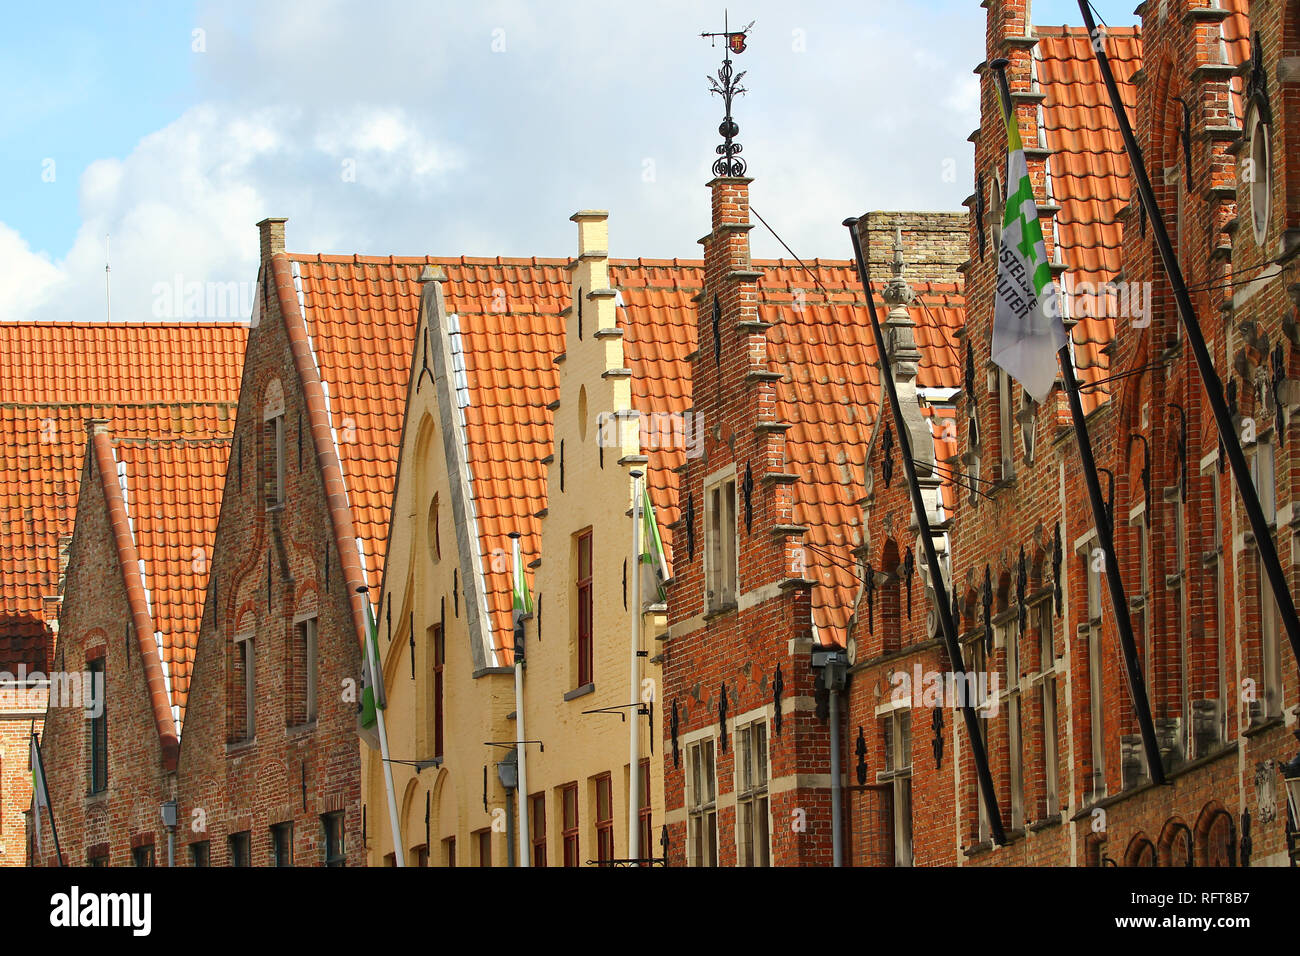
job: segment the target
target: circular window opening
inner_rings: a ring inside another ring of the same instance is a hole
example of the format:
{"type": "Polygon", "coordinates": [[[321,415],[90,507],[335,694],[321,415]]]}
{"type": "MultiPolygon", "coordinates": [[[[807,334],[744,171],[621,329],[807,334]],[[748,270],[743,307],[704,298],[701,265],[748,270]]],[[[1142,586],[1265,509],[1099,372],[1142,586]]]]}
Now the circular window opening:
{"type": "Polygon", "coordinates": [[[999,174],[995,173],[991,180],[988,213],[987,212],[989,235],[995,258],[1000,254],[1000,248],[1005,208],[1005,195],[999,174]]]}
{"type": "Polygon", "coordinates": [[[435,563],[440,560],[441,556],[439,522],[439,511],[440,507],[439,496],[435,494],[430,505],[428,516],[428,525],[427,529],[430,554],[432,559],[435,563]]]}
{"type": "Polygon", "coordinates": [[[1256,113],[1252,134],[1247,178],[1249,183],[1252,223],[1256,242],[1262,245],[1266,239],[1270,215],[1271,193],[1271,173],[1269,127],[1261,121],[1256,113]]]}

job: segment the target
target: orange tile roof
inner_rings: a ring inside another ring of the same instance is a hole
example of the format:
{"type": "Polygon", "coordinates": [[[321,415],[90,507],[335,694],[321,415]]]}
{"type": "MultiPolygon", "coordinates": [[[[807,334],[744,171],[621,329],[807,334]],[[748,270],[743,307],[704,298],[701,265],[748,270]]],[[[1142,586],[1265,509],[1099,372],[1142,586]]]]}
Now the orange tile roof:
{"type": "MultiPolygon", "coordinates": [[[[1085,29],[1081,27],[1038,28],[1035,54],[1039,88],[1046,96],[1042,106],[1044,144],[1053,151],[1049,161],[1053,198],[1061,207],[1054,226],[1062,260],[1069,265],[1073,281],[1091,283],[1094,289],[1114,279],[1121,269],[1122,226],[1119,217],[1130,201],[1132,189],[1128,157],[1085,29]]],[[[1104,349],[1115,338],[1114,318],[1083,316],[1073,330],[1081,382],[1096,383],[1110,374],[1110,357],[1104,349]]],[[[1137,28],[1109,28],[1106,49],[1122,97],[1132,119],[1138,93],[1131,77],[1142,67],[1142,42],[1137,28]]],[[[1222,6],[1232,12],[1221,24],[1227,63],[1237,66],[1250,57],[1248,0],[1224,0],[1222,6]]],[[[1105,385],[1082,392],[1085,412],[1090,412],[1107,399],[1110,389],[1105,385]]],[[[1233,104],[1238,123],[1241,119],[1240,78],[1232,78],[1233,104]]]]}
{"type": "MultiPolygon", "coordinates": [[[[1093,289],[1113,280],[1121,268],[1122,236],[1121,214],[1131,199],[1130,164],[1086,30],[1081,27],[1037,28],[1039,40],[1035,53],[1039,89],[1046,97],[1042,105],[1042,144],[1053,150],[1048,162],[1054,199],[1061,208],[1055,219],[1056,244],[1075,284],[1089,283],[1093,289]]],[[[1104,349],[1115,337],[1113,316],[1082,316],[1073,330],[1079,375],[1084,386],[1108,376],[1111,358],[1104,349]]],[[[1136,28],[1108,30],[1106,48],[1119,89],[1131,116],[1136,104],[1136,89],[1130,78],[1141,66],[1141,41],[1136,28]]],[[[1109,390],[1104,387],[1081,392],[1086,413],[1105,401],[1109,390]]]]}
{"type": "MultiPolygon", "coordinates": [[[[810,262],[815,278],[795,262],[754,260],[754,266],[765,273],[759,281],[759,318],[774,323],[768,334],[769,369],[785,373],[777,385],[777,419],[793,424],[785,439],[789,468],[803,479],[795,485],[795,523],[809,527],[806,577],[814,581],[813,612],[822,641],[842,643],[857,587],[852,550],[860,541],[860,509],[854,505],[864,491],[864,461],[878,407],[879,385],[878,358],[858,279],[849,262],[810,262]],[[792,289],[807,293],[796,312],[792,289]]],[[[621,293],[620,326],[628,330],[624,343],[632,378],[633,405],[644,415],[659,412],[681,413],[692,406],[688,356],[696,347],[696,307],[691,300],[702,288],[701,262],[679,262],[675,278],[661,272],[647,282],[633,263],[614,263],[610,281],[621,293]]],[[[954,284],[915,283],[919,299],[911,311],[921,356],[917,384],[932,388],[959,388],[961,372],[955,334],[964,320],[964,300],[954,284]]],[[[648,478],[671,566],[672,529],[680,514],[677,467],[686,459],[682,448],[651,449],[648,478]]],[[[878,287],[873,286],[882,323],[886,316],[878,287]]],[[[947,507],[956,507],[950,485],[944,492],[947,507]]],[[[952,455],[936,442],[941,456],[952,455]]]]}
{"type": "Polygon", "coordinates": [[[215,323],[0,323],[0,667],[47,667],[48,636],[42,600],[59,592],[59,539],[72,534],[86,438],[86,419],[107,419],[115,438],[206,438],[229,435],[233,428],[247,327],[239,324],[215,323]]]}
{"type": "Polygon", "coordinates": [[[177,729],[182,727],[208,580],[231,439],[124,439],[114,436],[113,449],[138,555],[151,618],[156,632],[158,650],[177,729]]]}
{"type": "MultiPolygon", "coordinates": [[[[420,275],[425,266],[440,266],[448,275],[443,287],[449,314],[455,315],[469,393],[465,414],[467,453],[489,613],[496,646],[509,645],[511,586],[508,560],[510,531],[519,531],[525,563],[540,555],[540,521],[533,515],[547,505],[545,458],[553,452],[552,403],[558,396],[558,372],[552,360],[564,350],[564,310],[569,304],[569,260],[291,255],[317,364],[328,390],[331,417],[356,528],[365,553],[367,581],[378,594],[396,472],[407,378],[420,306],[420,275]]],[[[761,309],[794,315],[792,289],[806,290],[807,309],[782,328],[808,327],[772,345],[773,367],[781,370],[799,354],[810,355],[825,382],[808,383],[796,368],[782,384],[782,396],[795,426],[790,433],[792,460],[824,479],[818,441],[852,438],[856,464],[835,471],[833,492],[804,481],[799,500],[801,521],[819,528],[815,541],[838,561],[846,554],[858,519],[850,503],[860,497],[867,414],[846,410],[858,398],[873,407],[876,376],[863,313],[851,306],[859,297],[855,271],[848,262],[810,261],[816,279],[795,262],[755,260],[754,266],[766,272],[758,290],[761,309]],[[852,400],[840,396],[846,382],[855,392],[852,400]]],[[[619,326],[625,329],[625,357],[632,371],[633,405],[643,413],[684,411],[691,405],[689,354],[695,350],[696,314],[692,298],[703,286],[701,261],[636,259],[610,261],[610,284],[620,291],[619,326]]],[[[952,333],[961,322],[962,298],[954,285],[916,286],[929,310],[914,308],[922,351],[921,384],[956,387],[961,376],[952,333]],[[936,320],[943,332],[931,341],[936,320]]],[[[652,450],[648,479],[671,561],[672,536],[667,526],[678,519],[676,466],[685,458],[681,448],[652,450]]],[[[852,599],[851,576],[828,571],[832,578],[818,584],[814,598],[820,626],[836,635],[852,599]]],[[[822,568],[824,558],[813,556],[809,567],[822,568]]]]}
{"type": "Polygon", "coordinates": [[[465,413],[472,490],[494,634],[503,634],[510,626],[509,561],[496,563],[507,572],[493,571],[493,554],[510,554],[509,531],[519,530],[525,563],[540,554],[540,522],[532,516],[545,504],[545,468],[541,461],[552,450],[551,417],[546,406],[557,396],[558,382],[552,359],[563,350],[563,310],[569,301],[568,260],[331,256],[290,256],[301,287],[304,312],[317,364],[328,391],[331,418],[356,531],[365,554],[365,574],[376,600],[383,570],[409,372],[420,308],[420,275],[426,265],[443,267],[448,277],[443,286],[448,312],[457,316],[472,401],[465,413]]]}

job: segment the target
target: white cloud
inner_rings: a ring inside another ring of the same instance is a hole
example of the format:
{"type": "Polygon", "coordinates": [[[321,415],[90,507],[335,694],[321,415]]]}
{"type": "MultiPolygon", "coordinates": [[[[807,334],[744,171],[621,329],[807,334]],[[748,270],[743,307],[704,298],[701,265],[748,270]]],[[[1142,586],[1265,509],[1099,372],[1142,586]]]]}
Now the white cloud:
{"type": "MultiPolygon", "coordinates": [[[[372,208],[360,192],[428,191],[453,166],[448,154],[398,109],[315,115],[293,107],[269,107],[249,112],[224,104],[208,103],[190,109],[168,126],[143,138],[127,158],[97,160],[86,169],[80,184],[81,226],[67,255],[56,264],[32,253],[12,228],[0,234],[0,314],[9,319],[94,320],[105,318],[105,237],[109,235],[113,320],[126,321],[184,317],[184,298],[170,295],[172,288],[254,281],[257,267],[257,236],[252,226],[263,217],[288,211],[325,226],[319,240],[350,236],[348,229],[330,226],[330,215],[317,215],[317,207],[334,206],[346,223],[347,210],[372,208]],[[356,161],[355,184],[341,173],[342,160],[356,161]],[[159,299],[159,288],[169,290],[165,302],[159,299]]],[[[228,305],[210,318],[247,319],[228,305]]]]}
{"type": "Polygon", "coordinates": [[[60,270],[45,256],[34,253],[18,233],[0,222],[0,315],[21,318],[31,315],[61,281],[60,270]]]}

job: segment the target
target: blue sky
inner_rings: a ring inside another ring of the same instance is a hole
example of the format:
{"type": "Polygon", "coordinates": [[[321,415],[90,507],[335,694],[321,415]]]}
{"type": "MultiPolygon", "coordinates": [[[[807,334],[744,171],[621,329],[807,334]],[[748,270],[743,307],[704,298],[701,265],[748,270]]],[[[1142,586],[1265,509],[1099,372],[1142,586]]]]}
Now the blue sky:
{"type": "MultiPolygon", "coordinates": [[[[113,234],[114,318],[156,318],[156,286],[173,280],[248,281],[256,276],[256,219],[286,215],[291,250],[374,254],[567,255],[575,241],[569,213],[584,206],[610,209],[612,253],[622,256],[694,256],[707,225],[706,181],[722,109],[704,83],[722,54],[696,35],[722,23],[686,0],[648,5],[578,0],[574,3],[272,2],[260,3],[134,3],[12,7],[0,49],[0,318],[102,318],[104,234],[113,234]]],[[[969,132],[978,124],[974,67],[983,57],[984,13],[975,0],[794,4],[755,0],[732,10],[732,24],[757,20],[748,51],[737,60],[750,93],[735,104],[757,208],[801,256],[846,257],[839,219],[877,208],[957,209],[971,187],[969,132]]],[[[1080,23],[1074,1],[1034,2],[1034,23],[1080,23]]],[[[1111,25],[1134,23],[1129,2],[1096,4],[1111,25]]],[[[773,237],[754,231],[755,254],[782,255],[773,237]]]]}

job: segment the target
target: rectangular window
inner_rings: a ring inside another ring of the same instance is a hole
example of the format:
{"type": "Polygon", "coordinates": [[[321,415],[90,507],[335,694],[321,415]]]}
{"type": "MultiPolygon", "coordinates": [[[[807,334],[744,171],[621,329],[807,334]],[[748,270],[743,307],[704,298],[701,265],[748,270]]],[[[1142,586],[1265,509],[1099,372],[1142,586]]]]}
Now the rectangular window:
{"type": "Polygon", "coordinates": [[[208,867],[210,864],[210,844],[207,840],[199,842],[193,843],[189,845],[190,866],[194,867],[208,867]]]}
{"type": "Polygon", "coordinates": [[[738,729],[736,734],[737,780],[737,819],[740,866],[769,866],[768,783],[767,724],[760,720],[738,729]]]}
{"type": "Polygon", "coordinates": [[[270,826],[271,850],[271,866],[276,867],[289,867],[293,865],[293,823],[290,821],[270,826]]]}
{"type": "Polygon", "coordinates": [[[688,846],[690,865],[698,867],[714,867],[718,866],[716,787],[714,740],[706,739],[690,745],[687,750],[688,770],[688,846]]]}
{"type": "Polygon", "coordinates": [[[543,868],[547,866],[546,833],[546,802],[544,793],[532,794],[529,799],[530,807],[530,837],[532,844],[532,866],[543,868]]]}
{"type": "Polygon", "coordinates": [[[443,859],[445,867],[457,867],[456,850],[456,841],[455,837],[449,837],[442,840],[443,848],[443,859]]]}
{"type": "Polygon", "coordinates": [[[109,856],[107,850],[97,850],[88,853],[87,865],[92,868],[107,868],[109,865],[109,856]]]}
{"type": "Polygon", "coordinates": [[[998,382],[999,443],[1000,449],[1001,479],[1011,478],[1014,473],[1014,458],[1013,431],[1014,411],[1012,403],[1013,391],[1010,375],[1000,367],[997,371],[998,382]]]}
{"type": "Polygon", "coordinates": [[[651,794],[650,763],[648,758],[643,758],[640,763],[640,797],[639,804],[640,826],[640,857],[649,859],[656,858],[656,851],[652,844],[652,817],[651,794]]]}
{"type": "Polygon", "coordinates": [[[736,554],[736,482],[734,476],[716,481],[706,489],[705,540],[707,597],[706,610],[716,610],[735,605],[737,581],[736,554]]]}
{"type": "Polygon", "coordinates": [[[246,867],[251,866],[251,835],[247,830],[230,835],[228,843],[230,862],[231,867],[246,867]]]}
{"type": "Polygon", "coordinates": [[[1145,506],[1129,520],[1134,531],[1136,544],[1135,567],[1137,586],[1130,594],[1133,611],[1131,617],[1134,636],[1139,645],[1139,652],[1144,660],[1144,680],[1150,691],[1156,687],[1156,664],[1151,628],[1149,573],[1150,548],[1145,506]]]}
{"type": "Polygon", "coordinates": [[[437,624],[428,629],[431,657],[433,662],[432,693],[432,723],[433,757],[442,757],[444,753],[444,685],[445,645],[442,627],[437,624]]]}
{"type": "Polygon", "coordinates": [[[412,865],[416,867],[425,868],[429,867],[429,849],[427,844],[422,844],[412,849],[411,853],[412,861],[412,865]]]}
{"type": "Polygon", "coordinates": [[[1010,794],[1010,826],[1014,831],[1024,828],[1024,776],[1020,685],[1020,655],[1018,622],[1014,620],[1000,629],[1002,641],[1005,651],[1008,766],[1008,782],[1010,794]]]}
{"type": "Polygon", "coordinates": [[[150,843],[133,848],[132,853],[132,858],[133,866],[138,867],[155,867],[154,844],[150,843]]]}
{"type": "Polygon", "coordinates": [[[1052,626],[1053,600],[1049,598],[1037,605],[1034,614],[1037,624],[1040,711],[1042,742],[1042,768],[1044,784],[1043,809],[1043,819],[1056,816],[1059,812],[1059,752],[1054,644],[1052,626]]]}
{"type": "Polygon", "coordinates": [[[250,634],[236,637],[234,651],[233,685],[234,711],[232,717],[234,725],[233,736],[235,740],[251,740],[255,733],[255,669],[254,636],[250,634]]]}
{"type": "Polygon", "coordinates": [[[610,774],[606,773],[593,778],[595,792],[597,853],[597,862],[608,863],[614,859],[613,807],[612,790],[612,779],[610,774]]]}
{"type": "Polygon", "coordinates": [[[294,692],[290,717],[291,726],[309,724],[317,719],[318,620],[314,617],[298,621],[294,626],[293,662],[294,692]]]}
{"type": "Polygon", "coordinates": [[[89,765],[89,790],[92,794],[102,792],[107,789],[108,768],[107,763],[107,732],[105,659],[101,658],[86,662],[90,674],[92,691],[94,695],[88,729],[89,765]]]}
{"type": "Polygon", "coordinates": [[[1105,795],[1104,706],[1101,592],[1102,586],[1101,577],[1103,573],[1100,553],[1095,559],[1090,546],[1082,554],[1087,592],[1088,621],[1082,628],[1087,643],[1089,700],[1090,746],[1092,769],[1090,784],[1091,797],[1095,799],[1105,795]]]}
{"type": "Polygon", "coordinates": [[[266,495],[268,508],[281,506],[284,501],[285,475],[284,434],[284,416],[280,414],[264,421],[264,439],[266,451],[266,495]]]}
{"type": "Polygon", "coordinates": [[[492,867],[492,852],[491,829],[485,828],[474,833],[479,867],[492,867]]]}
{"type": "Polygon", "coordinates": [[[324,864],[329,867],[342,867],[346,865],[346,851],[344,827],[344,814],[341,810],[322,815],[324,864]]]}
{"type": "Polygon", "coordinates": [[[576,650],[577,658],[577,683],[579,687],[593,682],[593,606],[592,583],[592,532],[588,530],[579,534],[576,541],[577,557],[577,575],[576,596],[577,630],[576,650]]]}
{"type": "Polygon", "coordinates": [[[1226,616],[1224,543],[1220,479],[1216,464],[1211,463],[1209,467],[1213,516],[1213,562],[1214,570],[1212,599],[1215,607],[1214,621],[1217,633],[1215,666],[1217,675],[1218,712],[1212,742],[1221,743],[1227,740],[1226,616]]]}
{"type": "Polygon", "coordinates": [[[579,867],[578,792],[578,784],[574,782],[559,789],[562,806],[562,828],[564,867],[579,867]]]}
{"type": "MultiPolygon", "coordinates": [[[[1256,550],[1255,569],[1258,580],[1260,635],[1260,671],[1262,695],[1258,705],[1259,713],[1251,715],[1255,719],[1266,719],[1278,716],[1282,711],[1281,662],[1280,658],[1281,624],[1277,605],[1264,563],[1256,550]]],[[[1276,527],[1276,489],[1274,447],[1271,442],[1261,440],[1257,443],[1252,462],[1252,475],[1263,514],[1271,529],[1276,527]]]]}
{"type": "Polygon", "coordinates": [[[891,784],[891,801],[893,810],[894,866],[912,867],[913,859],[911,788],[912,762],[911,757],[911,715],[909,709],[899,708],[882,717],[882,729],[886,770],[877,774],[877,781],[891,784]]]}

